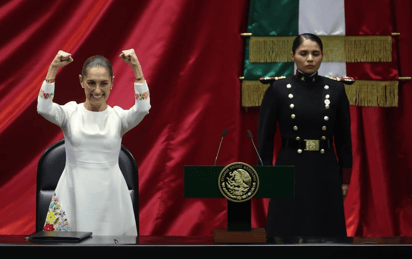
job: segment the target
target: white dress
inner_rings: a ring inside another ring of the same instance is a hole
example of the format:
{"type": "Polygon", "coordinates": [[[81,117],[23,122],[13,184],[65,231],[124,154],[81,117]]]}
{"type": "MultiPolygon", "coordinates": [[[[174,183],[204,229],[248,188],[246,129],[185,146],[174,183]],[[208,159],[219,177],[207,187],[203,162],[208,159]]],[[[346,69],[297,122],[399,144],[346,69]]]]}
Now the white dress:
{"type": "Polygon", "coordinates": [[[86,109],[83,103],[78,104],[73,101],[61,106],[52,102],[55,84],[48,84],[44,81],[39,94],[37,110],[42,116],[62,129],[65,137],[66,163],[65,168],[58,183],[47,214],[44,230],[53,231],[91,231],[95,235],[118,235],[137,236],[137,230],[131,198],[124,178],[120,170],[118,163],[122,137],[125,133],[140,123],[150,109],[150,98],[147,84],[135,83],[135,105],[127,111],[117,106],[112,107],[108,106],[106,110],[99,112],[93,112],[86,109]]]}

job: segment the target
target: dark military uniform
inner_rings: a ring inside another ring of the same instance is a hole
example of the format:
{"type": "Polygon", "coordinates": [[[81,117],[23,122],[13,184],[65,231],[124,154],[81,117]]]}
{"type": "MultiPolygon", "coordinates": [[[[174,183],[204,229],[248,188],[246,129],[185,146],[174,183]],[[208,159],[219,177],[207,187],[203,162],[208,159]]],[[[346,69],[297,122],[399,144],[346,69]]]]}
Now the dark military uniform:
{"type": "Polygon", "coordinates": [[[316,74],[311,76],[298,73],[294,76],[272,82],[266,92],[260,109],[258,139],[258,149],[263,161],[264,165],[272,165],[276,122],[279,122],[282,143],[282,147],[276,159],[276,165],[290,165],[295,166],[295,198],[282,199],[274,198],[270,200],[267,222],[267,234],[268,238],[280,236],[346,236],[346,228],[344,216],[342,193],[342,176],[339,169],[352,168],[352,158],[349,105],[343,83],[316,74]]]}

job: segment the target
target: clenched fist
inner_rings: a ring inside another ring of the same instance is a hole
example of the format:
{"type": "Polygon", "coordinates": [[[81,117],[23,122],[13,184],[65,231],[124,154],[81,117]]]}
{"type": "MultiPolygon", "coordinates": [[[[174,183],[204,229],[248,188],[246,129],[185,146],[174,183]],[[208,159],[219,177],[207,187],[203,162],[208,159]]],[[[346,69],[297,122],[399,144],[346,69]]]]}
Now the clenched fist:
{"type": "Polygon", "coordinates": [[[73,62],[73,58],[72,58],[70,53],[65,52],[61,50],[60,50],[55,57],[49,67],[48,72],[46,76],[46,82],[52,82],[47,80],[54,80],[56,76],[57,72],[58,69],[65,66],[70,63],[73,62]]]}
{"type": "Polygon", "coordinates": [[[72,62],[73,62],[73,58],[72,58],[70,53],[65,52],[61,50],[59,50],[59,51],[53,60],[50,66],[56,68],[60,68],[65,66],[72,62]]]}
{"type": "Polygon", "coordinates": [[[141,66],[139,62],[135,52],[134,49],[128,49],[130,50],[125,50],[119,55],[125,62],[126,63],[132,67],[135,75],[136,82],[142,83],[146,82],[145,81],[141,66]]]}
{"type": "Polygon", "coordinates": [[[134,49],[130,49],[128,50],[124,50],[120,55],[121,58],[129,65],[133,67],[140,65],[137,57],[135,53],[134,49]]]}

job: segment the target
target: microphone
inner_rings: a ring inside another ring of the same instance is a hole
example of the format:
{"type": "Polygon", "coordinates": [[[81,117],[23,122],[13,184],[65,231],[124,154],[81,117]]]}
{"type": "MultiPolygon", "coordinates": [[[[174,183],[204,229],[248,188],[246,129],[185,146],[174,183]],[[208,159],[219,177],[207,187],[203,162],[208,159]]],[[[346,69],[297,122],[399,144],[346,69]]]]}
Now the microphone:
{"type": "Polygon", "coordinates": [[[263,167],[263,162],[254,143],[253,141],[253,137],[251,132],[249,131],[251,130],[247,130],[247,132],[250,138],[256,152],[260,161],[260,162],[263,167]]]}
{"type": "Polygon", "coordinates": [[[227,129],[223,129],[225,130],[223,131],[221,139],[217,153],[214,164],[215,167],[216,165],[217,159],[219,154],[222,142],[225,135],[226,135],[227,129]]]}

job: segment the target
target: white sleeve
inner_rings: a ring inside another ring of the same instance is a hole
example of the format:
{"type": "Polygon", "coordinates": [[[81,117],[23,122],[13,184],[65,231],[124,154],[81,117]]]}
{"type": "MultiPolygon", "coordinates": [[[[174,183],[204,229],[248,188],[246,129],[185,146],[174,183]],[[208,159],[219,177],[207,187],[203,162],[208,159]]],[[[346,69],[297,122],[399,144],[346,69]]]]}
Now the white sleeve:
{"type": "Polygon", "coordinates": [[[66,125],[68,115],[70,111],[74,110],[76,106],[76,102],[72,101],[63,106],[57,104],[52,101],[54,97],[55,83],[48,84],[44,80],[38,96],[37,112],[44,117],[44,118],[60,127],[62,127],[66,125]]]}
{"type": "Polygon", "coordinates": [[[114,109],[121,119],[122,123],[122,133],[124,134],[131,129],[139,124],[148,113],[151,107],[150,102],[150,96],[148,86],[146,82],[144,84],[138,83],[134,83],[135,97],[135,105],[128,110],[124,110],[118,106],[114,106],[114,109]]]}

